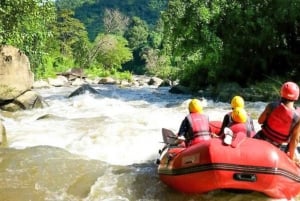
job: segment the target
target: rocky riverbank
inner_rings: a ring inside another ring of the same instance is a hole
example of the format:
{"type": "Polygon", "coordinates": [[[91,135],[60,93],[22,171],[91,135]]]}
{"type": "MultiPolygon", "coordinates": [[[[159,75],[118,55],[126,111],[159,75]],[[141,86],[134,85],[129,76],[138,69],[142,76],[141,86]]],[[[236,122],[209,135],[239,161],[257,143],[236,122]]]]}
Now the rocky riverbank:
{"type": "Polygon", "coordinates": [[[208,99],[212,99],[216,101],[226,102],[230,102],[231,98],[236,95],[240,95],[248,101],[261,101],[265,102],[273,100],[278,99],[279,93],[280,84],[276,83],[263,83],[257,84],[247,88],[243,88],[236,83],[224,83],[217,86],[210,86],[204,89],[199,90],[196,92],[191,91],[190,89],[175,82],[171,82],[170,80],[163,80],[159,78],[155,77],[151,77],[143,75],[133,75],[131,80],[118,80],[111,77],[98,77],[93,79],[89,78],[81,73],[78,73],[78,70],[71,69],[68,71],[60,74],[55,78],[49,78],[45,80],[41,80],[34,82],[33,87],[36,88],[51,87],[74,86],[81,86],[85,84],[110,84],[117,85],[120,87],[170,87],[169,93],[184,94],[189,94],[193,97],[203,97],[208,99]]]}
{"type": "Polygon", "coordinates": [[[36,92],[34,88],[71,86],[79,86],[97,84],[112,84],[117,85],[120,87],[170,87],[169,93],[185,94],[189,94],[193,97],[199,97],[224,102],[230,102],[231,98],[236,95],[240,95],[247,101],[268,101],[277,99],[280,86],[281,85],[274,82],[261,84],[256,84],[252,87],[244,88],[235,83],[225,83],[214,86],[209,86],[196,92],[192,91],[188,88],[170,80],[165,80],[155,77],[150,77],[142,75],[134,75],[127,80],[119,80],[112,77],[103,77],[91,78],[84,74],[84,70],[80,68],[69,69],[68,71],[59,73],[55,78],[50,78],[43,80],[34,81],[34,76],[31,70],[29,60],[26,55],[16,48],[11,46],[2,46],[0,50],[0,73],[1,77],[0,82],[0,109],[7,111],[13,111],[43,107],[43,99],[36,92]]]}

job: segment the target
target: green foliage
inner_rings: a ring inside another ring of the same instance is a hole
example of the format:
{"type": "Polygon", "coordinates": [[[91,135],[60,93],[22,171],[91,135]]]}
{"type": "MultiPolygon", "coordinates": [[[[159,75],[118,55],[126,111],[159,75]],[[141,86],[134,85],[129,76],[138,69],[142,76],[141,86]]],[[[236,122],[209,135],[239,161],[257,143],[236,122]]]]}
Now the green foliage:
{"type": "Polygon", "coordinates": [[[144,21],[137,17],[133,17],[126,33],[125,32],[125,37],[128,41],[129,43],[129,47],[134,50],[140,48],[144,46],[148,43],[147,39],[148,39],[149,32],[147,23],[144,21]]]}
{"type": "Polygon", "coordinates": [[[105,70],[101,64],[97,64],[99,65],[93,65],[86,69],[85,68],[85,72],[88,76],[88,77],[92,78],[101,77],[105,77],[111,74],[110,73],[110,72],[105,70]]]}
{"type": "Polygon", "coordinates": [[[159,19],[154,29],[153,30],[149,30],[148,42],[149,46],[155,49],[162,49],[162,45],[163,35],[164,25],[162,20],[160,19],[159,19]]]}
{"type": "Polygon", "coordinates": [[[181,83],[195,89],[228,81],[237,82],[243,86],[271,77],[278,76],[283,80],[297,80],[300,75],[300,11],[300,0],[276,0],[272,1],[250,0],[241,1],[219,0],[210,1],[204,0],[113,0],[107,1],[85,0],[56,0],[2,0],[0,6],[0,43],[16,46],[28,55],[36,77],[53,76],[72,67],[82,67],[89,73],[95,76],[105,76],[112,75],[127,78],[132,73],[144,73],[174,80],[179,78],[181,83]]]}
{"type": "Polygon", "coordinates": [[[123,72],[115,72],[117,73],[113,74],[113,77],[119,80],[133,81],[132,80],[132,73],[128,72],[130,71],[125,71],[123,72]]]}
{"type": "Polygon", "coordinates": [[[111,76],[119,80],[124,80],[131,81],[132,79],[132,75],[129,71],[119,72],[113,70],[111,71],[107,70],[100,66],[93,66],[93,67],[86,69],[85,72],[90,78],[103,77],[111,76]]]}
{"type": "Polygon", "coordinates": [[[52,39],[52,34],[48,30],[50,24],[52,24],[55,19],[55,9],[54,5],[52,1],[40,0],[4,0],[1,1],[0,14],[0,43],[14,46],[22,50],[29,57],[32,67],[34,71],[39,68],[43,65],[44,58],[47,56],[46,53],[49,49],[48,45],[52,39]]]}
{"type": "Polygon", "coordinates": [[[83,5],[85,3],[93,3],[96,1],[94,0],[73,0],[69,1],[65,0],[55,0],[56,7],[60,9],[63,9],[74,10],[79,7],[83,5]]]}
{"type": "Polygon", "coordinates": [[[74,58],[75,62],[81,67],[87,62],[86,60],[88,53],[89,46],[90,46],[87,32],[83,24],[79,20],[74,18],[74,13],[69,10],[58,10],[57,15],[57,22],[53,30],[54,33],[59,46],[59,51],[62,57],[67,57],[74,58]]]}
{"type": "Polygon", "coordinates": [[[149,48],[151,49],[148,49],[144,52],[143,57],[144,58],[146,62],[146,66],[147,72],[150,76],[151,75],[157,76],[163,78],[169,78],[172,73],[172,68],[170,65],[170,58],[165,55],[161,55],[159,50],[149,48]]]}
{"type": "MultiPolygon", "coordinates": [[[[96,1],[83,4],[75,9],[75,15],[80,21],[84,23],[89,35],[90,40],[93,41],[99,33],[105,31],[103,19],[105,11],[105,9],[110,9],[117,10],[130,18],[137,16],[148,23],[146,24],[155,25],[160,16],[161,9],[164,9],[168,1],[169,0],[121,0],[123,1],[117,0],[111,0],[107,1],[96,1]]],[[[70,0],[58,0],[65,5],[70,4],[70,0]]]]}
{"type": "Polygon", "coordinates": [[[296,79],[300,74],[298,66],[300,67],[300,44],[299,40],[300,36],[299,28],[300,12],[299,14],[300,2],[296,0],[288,1],[277,0],[275,1],[262,1],[258,0],[248,1],[240,1],[218,0],[214,1],[198,0],[170,0],[167,10],[163,14],[164,28],[164,48],[166,52],[173,56],[171,60],[173,65],[180,67],[181,71],[180,78],[184,84],[195,87],[206,86],[210,84],[215,84],[219,82],[230,81],[238,82],[241,86],[246,86],[256,80],[264,80],[266,75],[274,76],[279,75],[289,79],[296,79]]]}
{"type": "Polygon", "coordinates": [[[188,85],[194,85],[192,82],[196,81],[198,85],[207,85],[208,80],[214,81],[215,77],[211,72],[215,70],[214,66],[220,62],[223,49],[223,44],[221,39],[217,35],[217,28],[213,23],[219,18],[221,8],[220,7],[222,1],[218,0],[213,2],[207,3],[203,0],[198,1],[184,0],[173,0],[169,2],[169,6],[167,10],[163,15],[164,25],[164,45],[167,52],[173,56],[172,63],[182,68],[181,79],[188,85]],[[199,73],[205,79],[198,79],[199,73]]]}
{"type": "MultiPolygon", "coordinates": [[[[95,62],[100,63],[101,63],[105,70],[119,70],[122,68],[122,64],[132,59],[132,54],[131,50],[127,47],[128,43],[126,39],[120,36],[105,34],[100,34],[96,39],[94,43],[93,53],[92,53],[95,59],[95,62]]],[[[92,57],[91,55],[90,58],[92,57]]]]}

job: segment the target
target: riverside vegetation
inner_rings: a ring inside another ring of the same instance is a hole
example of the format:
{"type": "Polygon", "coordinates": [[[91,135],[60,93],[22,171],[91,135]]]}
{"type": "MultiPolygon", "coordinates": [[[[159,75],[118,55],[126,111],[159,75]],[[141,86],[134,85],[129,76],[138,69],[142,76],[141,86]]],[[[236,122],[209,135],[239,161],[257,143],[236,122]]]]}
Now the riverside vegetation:
{"type": "Polygon", "coordinates": [[[22,1],[12,0],[1,3],[0,16],[0,44],[12,45],[20,49],[29,57],[32,70],[36,79],[55,76],[59,72],[63,72],[70,68],[78,67],[83,68],[89,76],[101,77],[109,75],[125,79],[131,79],[132,74],[144,74],[150,76],[155,76],[173,81],[178,80],[180,84],[188,88],[193,92],[213,96],[218,100],[229,101],[233,92],[244,96],[246,100],[259,100],[266,101],[278,97],[278,88],[283,81],[290,80],[297,82],[300,75],[300,28],[298,24],[300,17],[300,2],[296,0],[286,1],[236,1],[220,0],[212,1],[200,0],[196,1],[184,0],[131,0],[117,1],[75,0],[71,3],[67,0],[26,0],[22,1]]]}

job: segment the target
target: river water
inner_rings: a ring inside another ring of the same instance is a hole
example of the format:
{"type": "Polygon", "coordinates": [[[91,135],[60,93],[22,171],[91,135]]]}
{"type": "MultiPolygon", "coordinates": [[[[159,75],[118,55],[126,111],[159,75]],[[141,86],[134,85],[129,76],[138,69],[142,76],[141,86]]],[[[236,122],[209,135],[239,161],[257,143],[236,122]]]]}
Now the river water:
{"type": "MultiPolygon", "coordinates": [[[[40,89],[36,89],[49,105],[45,108],[17,112],[13,113],[1,112],[1,117],[6,128],[8,137],[9,147],[0,149],[0,201],[119,201],[249,201],[260,201],[273,200],[259,193],[242,193],[223,191],[215,191],[200,195],[190,195],[177,192],[164,185],[159,179],[156,170],[155,160],[158,156],[158,151],[162,146],[161,128],[167,128],[176,132],[182,120],[187,113],[187,106],[190,95],[177,95],[168,93],[169,88],[153,88],[149,87],[133,88],[121,88],[109,85],[95,85],[94,88],[98,90],[99,94],[85,94],[69,98],[70,93],[74,91],[77,87],[67,87],[40,89]]],[[[207,100],[207,104],[204,110],[209,116],[211,120],[222,120],[224,114],[230,110],[230,104],[207,100]]],[[[265,103],[247,103],[246,107],[255,118],[263,110],[265,103]]],[[[256,127],[258,128],[257,122],[254,117],[256,127]]]]}

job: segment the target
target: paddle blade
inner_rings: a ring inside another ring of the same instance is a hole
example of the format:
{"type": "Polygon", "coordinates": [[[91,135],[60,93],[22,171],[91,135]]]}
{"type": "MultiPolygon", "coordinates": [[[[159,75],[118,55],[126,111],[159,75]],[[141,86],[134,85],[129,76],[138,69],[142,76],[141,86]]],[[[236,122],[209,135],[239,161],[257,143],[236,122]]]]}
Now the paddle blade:
{"type": "Polygon", "coordinates": [[[164,128],[162,128],[162,132],[163,142],[167,144],[175,144],[177,139],[177,135],[172,131],[168,129],[164,128]]]}

